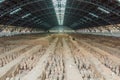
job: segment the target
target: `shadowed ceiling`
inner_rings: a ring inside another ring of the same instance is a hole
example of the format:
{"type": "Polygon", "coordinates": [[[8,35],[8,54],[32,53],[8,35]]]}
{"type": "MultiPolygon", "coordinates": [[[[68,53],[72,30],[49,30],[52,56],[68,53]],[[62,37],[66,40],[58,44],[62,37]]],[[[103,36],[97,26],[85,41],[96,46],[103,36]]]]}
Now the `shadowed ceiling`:
{"type": "Polygon", "coordinates": [[[47,30],[55,26],[62,25],[67,26],[75,30],[85,28],[98,26],[111,25],[117,26],[116,24],[120,23],[120,0],[66,0],[66,2],[61,0],[0,0],[0,24],[5,26],[2,27],[8,27],[6,26],[11,25],[19,27],[19,26],[24,27],[31,27],[38,28],[42,29],[47,30]],[[59,24],[59,20],[63,20],[63,24],[59,24]],[[57,8],[59,10],[56,12],[57,8]],[[58,18],[57,16],[59,16],[59,19],[58,18]],[[64,16],[63,14],[64,12],[64,16]]]}

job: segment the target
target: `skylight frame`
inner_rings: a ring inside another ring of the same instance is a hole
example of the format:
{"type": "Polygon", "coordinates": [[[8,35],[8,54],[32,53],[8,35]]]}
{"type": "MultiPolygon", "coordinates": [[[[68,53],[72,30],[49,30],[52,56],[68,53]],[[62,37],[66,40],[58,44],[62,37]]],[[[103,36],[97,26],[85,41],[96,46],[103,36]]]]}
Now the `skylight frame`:
{"type": "Polygon", "coordinates": [[[55,11],[58,22],[59,25],[63,25],[65,13],[66,6],[67,0],[52,0],[55,11]]]}

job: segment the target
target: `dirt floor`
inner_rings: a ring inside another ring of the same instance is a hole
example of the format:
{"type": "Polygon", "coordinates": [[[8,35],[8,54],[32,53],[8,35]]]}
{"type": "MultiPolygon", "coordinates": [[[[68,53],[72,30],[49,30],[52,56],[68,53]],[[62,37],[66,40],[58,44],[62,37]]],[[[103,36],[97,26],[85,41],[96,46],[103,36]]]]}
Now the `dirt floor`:
{"type": "Polygon", "coordinates": [[[34,35],[23,35],[8,37],[4,37],[0,38],[0,80],[120,80],[120,38],[113,37],[97,36],[92,35],[74,34],[38,34],[34,35]]]}

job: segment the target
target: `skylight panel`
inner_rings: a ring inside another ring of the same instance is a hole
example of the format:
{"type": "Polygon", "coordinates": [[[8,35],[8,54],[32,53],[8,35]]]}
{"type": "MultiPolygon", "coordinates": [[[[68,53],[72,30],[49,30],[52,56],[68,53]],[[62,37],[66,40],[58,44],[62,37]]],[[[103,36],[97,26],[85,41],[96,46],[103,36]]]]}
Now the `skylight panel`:
{"type": "Polygon", "coordinates": [[[33,20],[37,18],[38,17],[34,17],[30,20],[33,20]]]}
{"type": "Polygon", "coordinates": [[[0,3],[4,2],[6,0],[0,0],[0,3]]]}
{"type": "Polygon", "coordinates": [[[92,19],[85,16],[84,18],[88,20],[92,21],[92,19]]]}
{"type": "Polygon", "coordinates": [[[67,0],[52,0],[55,11],[59,25],[63,25],[65,12],[66,6],[66,4],[67,0]]]}
{"type": "Polygon", "coordinates": [[[19,8],[15,10],[9,13],[12,15],[22,10],[23,9],[19,8]]]}
{"type": "Polygon", "coordinates": [[[88,13],[94,17],[98,18],[98,16],[97,15],[93,13],[88,13]]]}
{"type": "Polygon", "coordinates": [[[88,22],[86,20],[82,19],[80,19],[84,22],[88,22]]]}
{"type": "Polygon", "coordinates": [[[105,13],[109,14],[110,12],[100,7],[98,7],[98,9],[105,13]]]}
{"type": "Polygon", "coordinates": [[[31,15],[31,13],[29,13],[23,16],[22,15],[22,19],[23,19],[31,15]]]}
{"type": "Polygon", "coordinates": [[[40,21],[36,24],[40,24],[44,21],[40,21]]]}
{"type": "Polygon", "coordinates": [[[120,2],[120,0],[116,0],[119,2],[120,2]]]}
{"type": "Polygon", "coordinates": [[[36,23],[40,21],[42,19],[38,19],[33,22],[36,23]]]}

